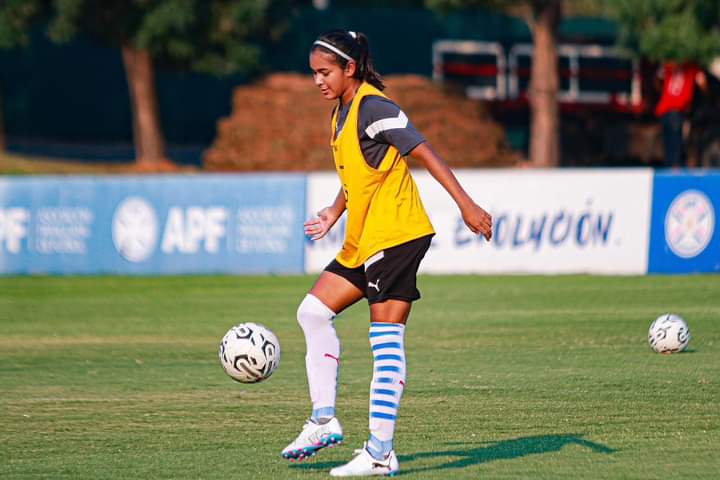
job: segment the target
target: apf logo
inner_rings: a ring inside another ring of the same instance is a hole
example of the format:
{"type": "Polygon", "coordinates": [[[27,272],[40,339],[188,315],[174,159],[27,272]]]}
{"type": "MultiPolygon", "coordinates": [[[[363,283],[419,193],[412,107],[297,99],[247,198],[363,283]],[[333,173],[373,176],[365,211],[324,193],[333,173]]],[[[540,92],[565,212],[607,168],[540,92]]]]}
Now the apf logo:
{"type": "Polygon", "coordinates": [[[147,201],[139,197],[127,197],[115,210],[112,223],[112,238],[116,249],[126,260],[133,262],[140,262],[148,258],[154,251],[158,235],[158,224],[155,210],[147,201]]]}
{"type": "Polygon", "coordinates": [[[28,233],[27,225],[30,219],[30,213],[28,209],[16,207],[18,208],[0,208],[0,255],[5,250],[12,254],[19,254],[22,249],[22,244],[28,233]]]}
{"type": "Polygon", "coordinates": [[[692,258],[703,252],[712,238],[715,222],[715,217],[712,203],[702,192],[695,190],[688,190],[678,195],[670,205],[665,218],[665,236],[666,242],[673,253],[682,258],[692,258]]]}

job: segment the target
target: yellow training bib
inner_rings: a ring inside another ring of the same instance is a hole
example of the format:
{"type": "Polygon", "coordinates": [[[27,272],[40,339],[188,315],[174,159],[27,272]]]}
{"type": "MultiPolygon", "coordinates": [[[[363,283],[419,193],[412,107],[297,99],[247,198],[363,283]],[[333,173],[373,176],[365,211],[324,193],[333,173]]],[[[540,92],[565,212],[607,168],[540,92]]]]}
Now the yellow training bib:
{"type": "Polygon", "coordinates": [[[344,126],[336,139],[335,131],[338,112],[337,107],[332,118],[332,146],[335,165],[341,182],[346,201],[347,219],[344,245],[335,259],[345,267],[354,268],[360,266],[372,255],[387,248],[399,245],[418,238],[435,233],[423,206],[415,183],[411,176],[406,161],[392,144],[377,169],[367,164],[361,150],[358,134],[358,124],[359,108],[364,97],[368,95],[385,96],[381,91],[367,83],[362,83],[351,103],[344,126]]]}

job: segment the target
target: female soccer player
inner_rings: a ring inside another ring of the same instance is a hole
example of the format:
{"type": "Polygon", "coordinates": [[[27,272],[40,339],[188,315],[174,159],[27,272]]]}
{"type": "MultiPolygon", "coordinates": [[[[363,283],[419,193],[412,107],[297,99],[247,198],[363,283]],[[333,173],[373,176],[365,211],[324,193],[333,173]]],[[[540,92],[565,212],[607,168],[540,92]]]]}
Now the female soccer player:
{"type": "Polygon", "coordinates": [[[315,454],[318,450],[342,441],[342,429],[334,414],[340,346],[333,324],[334,318],[347,307],[366,297],[370,306],[369,338],[374,358],[374,372],[370,386],[369,439],[348,464],[330,470],[331,476],[395,475],[400,468],[393,447],[394,427],[406,376],[404,345],[404,329],[413,302],[421,297],[415,285],[418,267],[430,245],[434,232],[404,158],[409,154],[421,163],[454,199],[468,228],[473,232],[491,239],[492,217],[473,201],[441,158],[437,156],[400,108],[383,94],[384,84],[373,66],[366,37],[360,33],[335,30],[321,34],[311,47],[310,63],[315,83],[326,99],[337,101],[331,120],[331,144],[336,168],[342,186],[333,203],[304,224],[305,234],[316,240],[323,238],[343,213],[347,211],[345,239],[341,251],[321,274],[298,308],[297,318],[306,338],[306,365],[312,408],[311,417],[298,437],[282,451],[282,457],[299,461],[315,454]]]}

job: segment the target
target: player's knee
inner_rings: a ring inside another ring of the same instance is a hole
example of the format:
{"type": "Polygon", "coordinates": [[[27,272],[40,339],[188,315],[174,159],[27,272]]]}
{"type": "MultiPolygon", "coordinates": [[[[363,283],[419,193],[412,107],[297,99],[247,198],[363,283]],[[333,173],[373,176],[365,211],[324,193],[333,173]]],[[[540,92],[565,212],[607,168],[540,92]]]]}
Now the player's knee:
{"type": "Polygon", "coordinates": [[[335,314],[315,296],[308,294],[302,301],[297,310],[296,317],[299,324],[303,330],[323,325],[331,322],[335,314]]]}

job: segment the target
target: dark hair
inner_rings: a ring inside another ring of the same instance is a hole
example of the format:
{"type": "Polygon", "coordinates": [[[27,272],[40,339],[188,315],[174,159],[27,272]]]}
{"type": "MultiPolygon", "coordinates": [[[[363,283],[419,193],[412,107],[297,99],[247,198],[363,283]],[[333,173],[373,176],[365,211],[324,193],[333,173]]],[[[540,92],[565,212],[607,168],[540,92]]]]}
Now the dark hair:
{"type": "MultiPolygon", "coordinates": [[[[369,83],[380,90],[384,90],[385,86],[379,73],[375,71],[370,53],[368,40],[366,36],[359,32],[351,34],[350,32],[342,30],[331,30],[321,34],[316,41],[324,42],[336,48],[350,57],[356,62],[356,70],[353,77],[369,83]]],[[[317,49],[334,56],[336,62],[343,70],[350,61],[337,53],[321,45],[314,43],[311,49],[311,52],[317,49]]]]}

